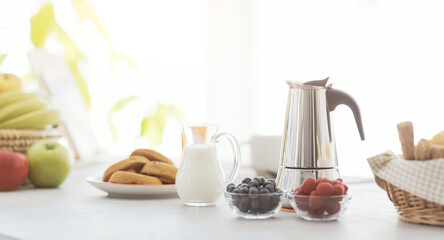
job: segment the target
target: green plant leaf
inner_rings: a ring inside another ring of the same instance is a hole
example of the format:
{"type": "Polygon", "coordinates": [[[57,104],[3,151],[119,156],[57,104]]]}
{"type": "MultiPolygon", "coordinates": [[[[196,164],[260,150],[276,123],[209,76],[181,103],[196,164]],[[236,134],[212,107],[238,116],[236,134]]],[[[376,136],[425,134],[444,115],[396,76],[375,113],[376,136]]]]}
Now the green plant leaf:
{"type": "Polygon", "coordinates": [[[0,65],[1,65],[7,56],[7,54],[4,54],[0,55],[0,65]]]}
{"type": "Polygon", "coordinates": [[[120,110],[134,100],[138,98],[134,96],[130,96],[130,97],[125,98],[118,101],[113,105],[108,113],[108,122],[111,132],[113,136],[113,140],[116,141],[118,140],[118,134],[116,129],[112,121],[112,117],[114,113],[120,110]]]}
{"type": "Polygon", "coordinates": [[[150,144],[154,146],[159,145],[162,143],[163,134],[165,126],[167,119],[171,116],[177,119],[181,119],[184,118],[184,114],[177,106],[171,105],[166,106],[162,104],[159,104],[155,113],[151,115],[146,117],[142,120],[141,127],[141,136],[147,137],[150,142],[150,144]]]}
{"type": "Polygon", "coordinates": [[[54,28],[56,24],[55,19],[54,12],[52,4],[47,4],[41,8],[39,12],[31,18],[31,31],[30,36],[33,43],[35,47],[39,48],[43,48],[47,39],[49,34],[54,31],[54,28]]]}
{"type": "Polygon", "coordinates": [[[89,109],[91,105],[91,101],[89,92],[84,78],[78,68],[78,63],[85,59],[73,41],[69,36],[59,25],[56,21],[52,4],[47,4],[41,8],[39,12],[31,18],[31,39],[35,47],[43,49],[50,33],[55,33],[61,43],[64,47],[64,58],[67,63],[80,90],[82,96],[89,109]]]}
{"type": "Polygon", "coordinates": [[[71,2],[81,20],[89,19],[94,25],[97,31],[101,33],[105,38],[109,46],[111,58],[110,61],[112,68],[115,68],[115,64],[118,59],[121,59],[127,63],[129,67],[130,67],[137,72],[138,71],[133,61],[127,56],[123,54],[117,52],[114,47],[110,40],[106,31],[103,27],[92,6],[84,0],[71,0],[71,2]]]}

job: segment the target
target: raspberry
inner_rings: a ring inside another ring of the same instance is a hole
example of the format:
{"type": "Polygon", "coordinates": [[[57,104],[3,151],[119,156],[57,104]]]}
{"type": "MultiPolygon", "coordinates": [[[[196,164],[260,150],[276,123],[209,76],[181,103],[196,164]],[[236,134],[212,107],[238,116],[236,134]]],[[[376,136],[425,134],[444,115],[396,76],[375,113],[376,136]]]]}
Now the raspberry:
{"type": "Polygon", "coordinates": [[[315,216],[322,216],[324,212],[324,209],[309,209],[308,212],[310,215],[315,216]]]}
{"type": "Polygon", "coordinates": [[[328,201],[324,203],[324,207],[327,212],[331,214],[335,214],[339,212],[341,208],[339,203],[334,201],[328,201]]]}
{"type": "Polygon", "coordinates": [[[314,192],[311,192],[308,203],[310,209],[312,210],[317,209],[321,209],[323,204],[323,197],[320,197],[316,191],[312,191],[314,192]]]}
{"type": "Polygon", "coordinates": [[[327,182],[323,182],[316,186],[316,191],[319,196],[330,196],[332,194],[333,190],[333,185],[327,182]]]}
{"type": "Polygon", "coordinates": [[[302,184],[300,187],[301,187],[302,191],[305,195],[310,195],[310,194],[314,189],[315,191],[316,185],[316,180],[313,178],[307,178],[302,184]]]}
{"type": "Polygon", "coordinates": [[[295,191],[295,201],[298,209],[305,211],[309,209],[309,205],[308,201],[310,199],[306,196],[302,194],[297,195],[295,191]]]}
{"type": "Polygon", "coordinates": [[[333,186],[333,190],[331,195],[343,195],[345,190],[344,191],[344,186],[343,188],[342,184],[340,185],[335,185],[333,186]]]}
{"type": "Polygon", "coordinates": [[[344,194],[347,194],[348,190],[348,186],[344,184],[343,183],[344,190],[344,194]]]}
{"type": "Polygon", "coordinates": [[[337,178],[337,182],[338,181],[342,183],[343,181],[343,179],[341,178],[337,178]]]}
{"type": "Polygon", "coordinates": [[[319,185],[320,183],[327,182],[327,183],[331,181],[327,178],[319,178],[316,180],[316,184],[319,185]]]}
{"type": "Polygon", "coordinates": [[[296,188],[295,192],[294,190],[294,195],[304,195],[302,190],[299,186],[298,188],[296,188]]]}
{"type": "Polygon", "coordinates": [[[334,185],[343,185],[343,183],[337,180],[333,180],[332,183],[334,185]]]}

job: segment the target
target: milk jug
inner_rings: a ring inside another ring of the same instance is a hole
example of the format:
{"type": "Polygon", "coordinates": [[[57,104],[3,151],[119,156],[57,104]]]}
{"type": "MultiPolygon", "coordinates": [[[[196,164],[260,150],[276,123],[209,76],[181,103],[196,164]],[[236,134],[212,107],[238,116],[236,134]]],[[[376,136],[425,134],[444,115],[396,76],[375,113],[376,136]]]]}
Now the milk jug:
{"type": "Polygon", "coordinates": [[[186,124],[182,126],[184,145],[183,159],[176,176],[176,187],[179,197],[183,200],[186,205],[193,206],[210,206],[215,204],[222,194],[227,184],[233,181],[240,167],[240,149],[237,140],[231,135],[227,133],[221,133],[217,134],[218,124],[186,124]],[[217,149],[216,144],[223,139],[227,139],[233,148],[234,154],[234,164],[233,169],[227,180],[217,156],[217,149]]]}

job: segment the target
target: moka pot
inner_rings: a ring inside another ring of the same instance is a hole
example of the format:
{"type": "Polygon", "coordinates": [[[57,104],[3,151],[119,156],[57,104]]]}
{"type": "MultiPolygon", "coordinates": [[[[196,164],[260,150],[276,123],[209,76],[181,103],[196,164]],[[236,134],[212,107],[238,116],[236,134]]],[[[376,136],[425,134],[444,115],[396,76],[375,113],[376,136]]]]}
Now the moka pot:
{"type": "MultiPolygon", "coordinates": [[[[340,177],[336,151],[335,136],[332,118],[330,114],[338,105],[345,104],[352,110],[361,139],[365,139],[362,125],[361,116],[358,106],[354,99],[346,93],[332,88],[331,85],[326,86],[328,79],[302,83],[291,81],[287,81],[289,88],[287,107],[281,151],[280,164],[277,175],[276,181],[279,188],[288,192],[292,191],[299,187],[306,178],[312,177],[316,179],[322,177],[326,177],[330,179],[335,179],[340,177]]],[[[283,207],[291,207],[287,201],[283,207]]]]}

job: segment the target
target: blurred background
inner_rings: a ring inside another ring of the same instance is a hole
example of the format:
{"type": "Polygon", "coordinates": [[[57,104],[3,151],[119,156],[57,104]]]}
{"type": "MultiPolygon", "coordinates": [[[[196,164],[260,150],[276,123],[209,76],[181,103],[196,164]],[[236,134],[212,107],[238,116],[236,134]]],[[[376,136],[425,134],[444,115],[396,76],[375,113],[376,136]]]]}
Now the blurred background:
{"type": "MultiPolygon", "coordinates": [[[[444,14],[444,2],[429,0],[341,0],[334,1],[284,0],[267,1],[263,0],[144,0],[64,0],[52,1],[20,0],[16,1],[0,0],[0,68],[0,72],[17,74],[26,84],[26,90],[33,91],[39,87],[28,55],[39,48],[63,58],[72,74],[72,85],[58,86],[59,91],[77,91],[81,97],[78,103],[87,109],[81,117],[86,119],[101,151],[125,155],[136,147],[151,147],[159,150],[175,160],[181,157],[181,137],[180,122],[215,122],[220,124],[220,130],[232,133],[242,144],[244,167],[252,164],[251,150],[252,138],[260,142],[271,138],[268,161],[279,163],[280,137],[283,131],[288,88],[285,79],[303,82],[328,77],[335,88],[348,92],[358,102],[362,114],[366,140],[361,142],[351,111],[345,106],[338,107],[333,113],[339,162],[342,174],[349,176],[371,176],[366,158],[388,150],[401,153],[396,128],[398,122],[409,120],[414,123],[416,139],[427,138],[444,129],[444,113],[442,109],[444,78],[441,70],[444,65],[444,14]]],[[[79,127],[70,130],[80,134],[87,129],[79,127]]]]}

